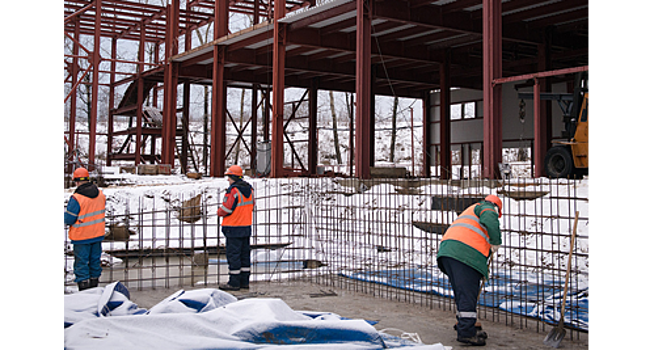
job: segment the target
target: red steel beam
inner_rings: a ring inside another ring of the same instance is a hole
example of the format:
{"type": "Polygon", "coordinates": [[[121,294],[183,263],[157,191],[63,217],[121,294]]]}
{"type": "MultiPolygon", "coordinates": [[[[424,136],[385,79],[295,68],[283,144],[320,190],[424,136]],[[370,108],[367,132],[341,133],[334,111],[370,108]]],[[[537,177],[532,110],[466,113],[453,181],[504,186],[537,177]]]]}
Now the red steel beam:
{"type": "Polygon", "coordinates": [[[371,156],[371,141],[372,137],[370,128],[371,110],[371,38],[372,1],[368,0],[357,0],[356,31],[356,80],[355,84],[356,96],[356,130],[355,145],[356,149],[355,162],[355,176],[361,179],[366,179],[371,178],[370,166],[371,156]]]}
{"type": "Polygon", "coordinates": [[[501,78],[497,78],[492,81],[493,85],[497,85],[506,83],[519,81],[523,81],[531,79],[543,78],[561,75],[570,74],[576,73],[589,70],[589,65],[574,67],[548,71],[532,73],[514,76],[501,78]]]}
{"type": "Polygon", "coordinates": [[[286,12],[285,1],[275,1],[274,10],[273,51],[273,77],[272,81],[273,99],[272,107],[273,111],[272,120],[271,164],[271,177],[275,178],[283,176],[283,124],[284,108],[285,68],[286,53],[285,49],[286,39],[286,25],[278,21],[284,17],[286,12]]]}
{"type": "Polygon", "coordinates": [[[493,179],[499,177],[497,164],[502,161],[502,154],[501,91],[501,86],[493,84],[495,80],[502,76],[502,7],[501,0],[483,0],[483,21],[482,25],[483,39],[483,127],[483,145],[484,149],[483,166],[483,177],[493,179]]]}
{"type": "Polygon", "coordinates": [[[67,15],[64,19],[64,24],[65,24],[71,20],[76,18],[79,15],[85,12],[89,9],[93,7],[94,7],[95,4],[93,3],[89,3],[89,4],[76,11],[68,16],[67,15]]]}

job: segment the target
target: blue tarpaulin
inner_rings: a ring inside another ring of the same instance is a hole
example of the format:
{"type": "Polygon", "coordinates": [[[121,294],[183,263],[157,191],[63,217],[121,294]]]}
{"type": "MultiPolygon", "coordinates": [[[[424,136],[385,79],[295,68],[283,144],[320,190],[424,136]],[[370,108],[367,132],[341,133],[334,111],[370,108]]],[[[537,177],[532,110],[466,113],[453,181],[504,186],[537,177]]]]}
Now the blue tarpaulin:
{"type": "MultiPolygon", "coordinates": [[[[526,316],[534,317],[552,323],[557,323],[560,317],[560,310],[562,299],[563,281],[556,279],[549,275],[538,275],[534,273],[523,273],[507,270],[493,271],[490,280],[485,283],[484,290],[481,294],[479,304],[526,316]]],[[[418,268],[410,269],[395,269],[359,272],[342,272],[343,276],[363,281],[377,283],[402,289],[433,294],[453,298],[453,292],[447,276],[436,268],[429,270],[418,268]]],[[[563,323],[579,329],[588,330],[588,287],[578,288],[574,286],[570,286],[566,300],[566,309],[563,323]]]]}

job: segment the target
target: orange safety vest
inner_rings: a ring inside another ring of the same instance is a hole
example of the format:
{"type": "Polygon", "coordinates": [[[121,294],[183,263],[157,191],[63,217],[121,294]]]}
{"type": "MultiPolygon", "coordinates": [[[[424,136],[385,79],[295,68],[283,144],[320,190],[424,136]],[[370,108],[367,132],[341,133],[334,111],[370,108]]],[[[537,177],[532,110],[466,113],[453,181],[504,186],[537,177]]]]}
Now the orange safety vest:
{"type": "MultiPolygon", "coordinates": [[[[474,204],[463,211],[448,229],[442,239],[442,241],[449,240],[457,240],[475,249],[481,253],[488,258],[491,247],[489,234],[480,222],[478,217],[474,212],[475,207],[480,204],[474,204]]],[[[484,209],[488,211],[493,209],[484,209]]]]}
{"type": "Polygon", "coordinates": [[[251,191],[250,196],[246,198],[235,186],[237,192],[235,195],[237,201],[237,205],[233,212],[228,208],[224,207],[224,204],[221,208],[227,212],[231,212],[230,215],[224,217],[222,224],[224,226],[251,226],[252,222],[254,205],[254,191],[251,191]]]}
{"type": "Polygon", "coordinates": [[[90,198],[76,193],[72,195],[76,199],[80,206],[80,210],[76,222],[69,228],[69,238],[74,241],[86,240],[99,237],[105,235],[105,195],[99,190],[99,195],[95,198],[90,198]]]}

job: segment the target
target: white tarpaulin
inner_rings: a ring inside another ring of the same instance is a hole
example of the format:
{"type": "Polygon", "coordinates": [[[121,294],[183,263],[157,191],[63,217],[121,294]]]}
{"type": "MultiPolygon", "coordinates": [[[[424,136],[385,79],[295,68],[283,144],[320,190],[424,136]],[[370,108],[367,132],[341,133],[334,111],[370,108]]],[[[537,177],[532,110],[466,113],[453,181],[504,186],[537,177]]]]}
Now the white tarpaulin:
{"type": "Polygon", "coordinates": [[[423,345],[378,332],[374,327],[364,320],[350,320],[331,313],[306,313],[292,310],[282,299],[247,299],[238,301],[233,295],[214,289],[204,289],[189,291],[180,290],[148,310],[140,308],[130,301],[127,289],[117,281],[105,287],[100,287],[65,296],[65,349],[74,349],[273,349],[282,348],[301,349],[379,349],[403,347],[411,347],[417,349],[445,350],[441,344],[423,345]]]}

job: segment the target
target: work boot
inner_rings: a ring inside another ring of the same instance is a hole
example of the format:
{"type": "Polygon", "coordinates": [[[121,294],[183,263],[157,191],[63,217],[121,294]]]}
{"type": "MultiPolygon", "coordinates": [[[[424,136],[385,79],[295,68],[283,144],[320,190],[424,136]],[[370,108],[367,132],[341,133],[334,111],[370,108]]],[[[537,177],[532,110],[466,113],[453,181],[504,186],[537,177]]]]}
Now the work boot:
{"type": "MultiPolygon", "coordinates": [[[[482,329],[481,323],[477,322],[475,324],[476,333],[477,331],[476,336],[481,338],[486,339],[488,338],[488,334],[484,331],[482,329]]],[[[453,329],[458,331],[458,326],[457,328],[458,322],[452,327],[455,328],[453,329]]]]}
{"type": "Polygon", "coordinates": [[[237,291],[241,288],[240,287],[236,287],[231,285],[228,283],[223,283],[219,284],[219,290],[230,291],[237,291]]]}
{"type": "Polygon", "coordinates": [[[99,282],[99,278],[90,278],[90,286],[91,288],[98,287],[99,282]]]}
{"type": "Polygon", "coordinates": [[[249,279],[250,273],[248,272],[241,272],[240,277],[240,288],[249,290],[249,279]]]}
{"type": "Polygon", "coordinates": [[[83,290],[91,288],[91,281],[88,279],[85,280],[81,281],[77,283],[79,292],[80,291],[84,291],[83,290]]]}
{"type": "Polygon", "coordinates": [[[481,337],[478,334],[472,337],[462,337],[458,336],[457,339],[458,342],[469,344],[473,346],[485,346],[486,342],[485,338],[481,337]]]}

